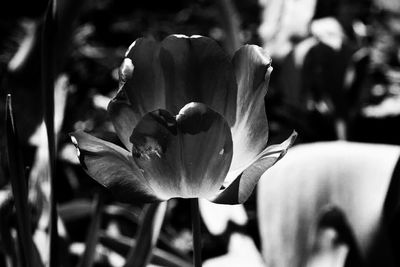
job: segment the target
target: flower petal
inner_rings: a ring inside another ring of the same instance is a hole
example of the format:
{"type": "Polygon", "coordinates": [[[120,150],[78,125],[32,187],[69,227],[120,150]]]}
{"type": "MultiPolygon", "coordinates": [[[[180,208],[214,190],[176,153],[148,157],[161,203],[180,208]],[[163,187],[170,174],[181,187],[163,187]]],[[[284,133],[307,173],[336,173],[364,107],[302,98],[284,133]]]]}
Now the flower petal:
{"type": "Polygon", "coordinates": [[[186,183],[190,186],[194,186],[202,189],[200,193],[202,197],[209,197],[215,194],[220,188],[223,183],[230,166],[233,152],[231,132],[229,126],[223,117],[203,104],[197,103],[190,103],[182,109],[177,117],[177,122],[179,131],[181,138],[182,159],[184,164],[186,177],[186,183]]]}
{"type": "Polygon", "coordinates": [[[246,45],[237,51],[234,56],[233,61],[238,87],[237,104],[236,119],[235,124],[232,129],[234,148],[234,156],[231,169],[235,169],[245,166],[253,159],[264,149],[268,139],[268,125],[265,110],[264,97],[266,93],[272,68],[271,65],[271,58],[264,53],[261,47],[253,45],[246,45]]]}
{"type": "Polygon", "coordinates": [[[177,133],[177,127],[175,119],[170,113],[164,110],[156,110],[145,115],[135,128],[130,139],[132,145],[132,154],[134,160],[143,171],[143,175],[160,198],[166,200],[175,196],[179,190],[179,185],[182,169],[182,164],[179,140],[177,133]]]}
{"type": "Polygon", "coordinates": [[[161,68],[158,56],[159,54],[160,44],[153,40],[143,38],[139,38],[131,45],[126,54],[126,57],[120,68],[120,75],[122,87],[135,111],[142,116],[151,111],[161,108],[165,108],[165,98],[161,68]]]}
{"type": "Polygon", "coordinates": [[[78,155],[82,165],[89,176],[107,188],[111,190],[120,201],[129,202],[150,202],[161,201],[154,194],[153,190],[149,187],[140,170],[135,164],[132,159],[130,153],[122,148],[111,143],[107,142],[81,131],[70,133],[72,141],[78,149],[78,155]]]}
{"type": "Polygon", "coordinates": [[[145,115],[134,130],[131,139],[133,146],[132,154],[137,165],[144,170],[143,174],[159,197],[165,199],[176,197],[188,198],[199,197],[209,197],[218,191],[228,171],[232,155],[232,145],[229,127],[221,115],[201,104],[191,103],[184,107],[176,118],[166,111],[158,110],[145,115]]]}
{"type": "Polygon", "coordinates": [[[257,158],[257,159],[240,173],[229,173],[227,179],[232,180],[232,176],[237,177],[232,181],[230,181],[226,188],[221,190],[217,196],[209,201],[220,204],[241,204],[245,202],[251,194],[263,173],[271,167],[285,155],[287,151],[293,144],[297,136],[297,132],[293,132],[289,138],[280,144],[267,147],[257,158]]]}
{"type": "Polygon", "coordinates": [[[182,107],[188,103],[193,102],[200,102],[205,104],[223,116],[228,122],[230,126],[234,123],[236,111],[236,103],[237,87],[233,69],[229,58],[215,41],[209,38],[200,36],[195,36],[189,37],[181,35],[172,35],[164,39],[161,44],[160,59],[165,79],[166,101],[166,108],[174,114],[177,114],[182,107]]]}
{"type": "Polygon", "coordinates": [[[117,134],[119,138],[126,148],[130,151],[132,150],[132,144],[129,139],[132,133],[134,128],[141,118],[140,114],[136,113],[128,101],[123,98],[124,91],[120,90],[115,98],[111,100],[108,106],[108,112],[117,134]]]}

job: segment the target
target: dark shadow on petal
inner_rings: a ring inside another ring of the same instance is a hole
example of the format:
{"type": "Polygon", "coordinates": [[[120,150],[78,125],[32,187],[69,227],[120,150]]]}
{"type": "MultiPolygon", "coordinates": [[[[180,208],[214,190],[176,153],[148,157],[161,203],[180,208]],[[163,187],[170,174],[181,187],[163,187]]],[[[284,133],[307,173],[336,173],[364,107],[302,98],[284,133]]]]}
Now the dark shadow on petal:
{"type": "Polygon", "coordinates": [[[218,204],[229,204],[233,205],[235,204],[239,204],[239,198],[240,182],[242,177],[242,173],[227,187],[221,187],[221,191],[217,197],[211,201],[218,204]]]}
{"type": "Polygon", "coordinates": [[[150,113],[153,118],[154,119],[158,121],[159,123],[164,125],[172,134],[176,135],[177,133],[177,127],[175,117],[171,115],[168,111],[164,110],[158,110],[151,113],[150,113]]]}
{"type": "Polygon", "coordinates": [[[323,209],[319,215],[316,231],[317,231],[315,243],[313,249],[313,255],[316,258],[321,255],[327,260],[323,263],[328,263],[329,260],[336,262],[340,259],[336,257],[346,257],[342,259],[346,266],[358,267],[365,266],[352,228],[349,223],[345,215],[341,209],[332,205],[328,205],[323,209]],[[340,247],[344,246],[347,246],[348,252],[344,255],[340,255],[340,247]],[[326,235],[327,231],[331,231],[333,233],[326,235]]]}
{"type": "Polygon", "coordinates": [[[188,133],[194,135],[209,130],[213,123],[216,116],[211,112],[207,112],[208,108],[204,105],[199,103],[190,103],[184,107],[186,108],[181,110],[179,116],[178,114],[177,120],[179,124],[179,130],[184,134],[188,133]]]}
{"type": "Polygon", "coordinates": [[[384,203],[383,212],[383,224],[386,229],[390,242],[391,248],[391,252],[393,255],[394,264],[398,266],[400,263],[400,255],[397,253],[400,249],[400,192],[400,159],[398,159],[393,171],[391,179],[384,203]]]}
{"type": "Polygon", "coordinates": [[[177,135],[177,127],[175,119],[170,113],[164,110],[157,110],[152,112],[145,115],[134,130],[130,138],[130,140],[133,145],[132,150],[133,156],[137,158],[144,157],[146,158],[151,156],[153,154],[162,154],[166,152],[170,143],[170,138],[177,135]]]}

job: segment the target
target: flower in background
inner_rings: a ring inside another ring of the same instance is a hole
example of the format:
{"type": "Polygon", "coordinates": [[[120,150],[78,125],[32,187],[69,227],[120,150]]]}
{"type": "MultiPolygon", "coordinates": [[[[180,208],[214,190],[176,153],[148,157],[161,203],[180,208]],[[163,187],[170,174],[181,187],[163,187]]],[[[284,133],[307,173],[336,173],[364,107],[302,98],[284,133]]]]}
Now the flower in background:
{"type": "Polygon", "coordinates": [[[144,38],[136,40],[128,50],[120,70],[120,88],[114,99],[109,103],[108,112],[123,147],[95,137],[82,131],[71,133],[72,140],[77,147],[81,164],[89,175],[104,186],[108,188],[122,201],[133,202],[137,201],[146,202],[164,201],[173,198],[205,198],[215,203],[228,204],[237,204],[246,201],[262,174],[283,156],[296,137],[296,133],[280,145],[266,147],[268,136],[268,127],[264,104],[264,98],[272,69],[271,60],[260,47],[248,44],[237,51],[231,61],[216,42],[209,38],[198,36],[187,37],[180,35],[171,35],[160,43],[144,38]]]}

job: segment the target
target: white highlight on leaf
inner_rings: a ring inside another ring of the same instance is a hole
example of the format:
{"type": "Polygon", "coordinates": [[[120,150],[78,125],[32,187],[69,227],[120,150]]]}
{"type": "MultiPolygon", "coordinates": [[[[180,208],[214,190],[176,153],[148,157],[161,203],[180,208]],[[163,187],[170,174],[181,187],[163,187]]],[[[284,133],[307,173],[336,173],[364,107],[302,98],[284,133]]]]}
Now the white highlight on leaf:
{"type": "Polygon", "coordinates": [[[244,225],[248,222],[248,218],[243,205],[225,205],[215,204],[209,201],[203,199],[199,199],[199,206],[202,218],[209,231],[214,235],[218,235],[223,233],[225,231],[229,221],[231,221],[239,225],[244,225]]]}
{"type": "Polygon", "coordinates": [[[127,57],[131,50],[136,44],[136,39],[128,48],[125,54],[125,57],[127,57]]]}
{"type": "Polygon", "coordinates": [[[125,58],[122,64],[121,65],[121,69],[120,69],[122,77],[123,75],[124,80],[131,78],[132,75],[134,70],[134,66],[132,60],[129,58],[125,58]]]}
{"type": "Polygon", "coordinates": [[[8,70],[11,72],[17,71],[20,67],[22,67],[27,60],[28,57],[35,44],[37,33],[38,24],[34,22],[29,20],[25,20],[21,23],[25,33],[25,35],[21,41],[19,47],[17,51],[9,62],[8,65],[8,70]]]}
{"type": "Polygon", "coordinates": [[[328,18],[324,18],[316,20],[311,24],[311,31],[314,36],[323,43],[329,46],[333,49],[337,51],[341,49],[343,43],[345,38],[345,34],[343,29],[339,22],[335,18],[331,17],[326,17],[328,18]]]}
{"type": "Polygon", "coordinates": [[[228,251],[230,251],[227,254],[220,257],[210,259],[206,261],[203,265],[205,267],[218,267],[222,266],[237,267],[249,266],[256,267],[265,267],[262,258],[255,245],[253,240],[249,237],[238,233],[233,233],[230,239],[228,251]]]}
{"type": "Polygon", "coordinates": [[[97,94],[93,96],[93,105],[98,108],[100,109],[107,110],[108,105],[111,100],[111,98],[100,94],[97,94]]]}

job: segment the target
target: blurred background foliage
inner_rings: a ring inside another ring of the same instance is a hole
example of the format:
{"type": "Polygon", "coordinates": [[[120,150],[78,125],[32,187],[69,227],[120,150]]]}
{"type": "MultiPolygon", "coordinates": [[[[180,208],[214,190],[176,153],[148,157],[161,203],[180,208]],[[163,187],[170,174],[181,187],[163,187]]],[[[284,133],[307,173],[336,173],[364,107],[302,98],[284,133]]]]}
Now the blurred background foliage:
{"type": "Polygon", "coordinates": [[[265,8],[259,32],[264,46],[271,51],[274,59],[275,72],[271,91],[267,98],[267,112],[271,121],[271,130],[281,133],[284,128],[287,132],[294,128],[300,132],[299,142],[308,142],[341,139],[355,141],[399,144],[399,130],[394,126],[399,124],[399,90],[399,64],[400,8],[397,1],[374,0],[370,1],[319,1],[311,0],[278,2],[278,1],[261,1],[265,8]]]}
{"type": "MultiPolygon", "coordinates": [[[[178,33],[189,35],[198,34],[213,37],[230,53],[240,44],[251,43],[265,47],[272,54],[274,70],[266,102],[266,109],[270,123],[270,143],[279,142],[295,128],[299,133],[299,142],[344,139],[356,141],[400,144],[400,70],[400,9],[396,0],[343,1],[325,0],[282,1],[278,0],[216,1],[209,0],[171,1],[86,0],[73,2],[62,11],[67,14],[59,30],[61,40],[56,52],[57,60],[57,74],[62,75],[60,101],[55,104],[62,108],[58,138],[57,192],[60,216],[65,226],[66,266],[77,265],[94,207],[91,200],[100,193],[105,196],[98,257],[95,258],[96,266],[119,266],[135,233],[142,206],[128,207],[114,201],[113,196],[101,188],[87,176],[78,164],[74,148],[67,133],[80,129],[90,132],[103,132],[106,137],[113,129],[106,112],[107,103],[114,95],[118,86],[118,69],[128,46],[137,38],[143,36],[161,40],[169,34],[178,33]],[[110,236],[126,237],[116,242],[110,236]],[[227,11],[226,2],[234,9],[227,11]]],[[[5,118],[5,95],[12,92],[24,161],[30,176],[36,175],[36,182],[40,184],[40,172],[31,173],[43,158],[37,155],[42,142],[39,129],[42,119],[43,106],[40,85],[40,34],[47,1],[14,0],[0,2],[0,117],[5,118]]],[[[158,248],[190,263],[191,244],[189,202],[173,199],[169,204],[158,248]]],[[[246,203],[246,212],[249,219],[245,225],[230,222],[223,234],[213,235],[205,229],[203,244],[204,259],[227,253],[230,234],[234,232],[245,233],[253,238],[256,246],[260,245],[256,219],[256,205],[254,196],[246,203]]],[[[4,137],[4,120],[0,122],[0,189],[5,199],[10,199],[4,137]]],[[[33,211],[36,215],[34,225],[40,225],[39,219],[42,209],[37,200],[41,197],[33,194],[33,211]]],[[[0,200],[2,214],[12,214],[12,207],[0,200]]],[[[14,225],[16,220],[12,218],[1,225],[14,225]]],[[[0,254],[7,252],[2,243],[0,254]]],[[[30,189],[36,185],[31,181],[30,189]]]]}

